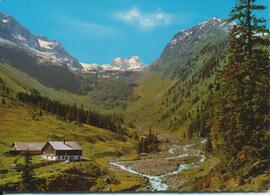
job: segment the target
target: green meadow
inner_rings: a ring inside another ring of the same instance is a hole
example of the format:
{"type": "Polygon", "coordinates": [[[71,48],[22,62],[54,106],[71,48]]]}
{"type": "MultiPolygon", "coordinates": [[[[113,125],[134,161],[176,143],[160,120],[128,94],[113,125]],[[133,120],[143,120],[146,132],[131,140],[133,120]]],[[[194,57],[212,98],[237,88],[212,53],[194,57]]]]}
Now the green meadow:
{"type": "MultiPolygon", "coordinates": [[[[16,163],[24,163],[24,156],[15,156],[8,154],[9,151],[13,142],[17,141],[34,142],[45,142],[49,140],[74,140],[81,144],[83,149],[83,156],[90,161],[94,159],[100,169],[105,170],[105,175],[95,179],[97,183],[93,187],[94,191],[96,187],[100,190],[106,190],[107,186],[104,180],[108,176],[116,178],[119,183],[117,184],[110,184],[110,188],[117,191],[126,190],[135,186],[140,186],[144,181],[136,176],[126,173],[119,173],[108,166],[108,161],[123,155],[130,156],[134,156],[135,150],[133,140],[127,137],[111,132],[111,131],[95,127],[89,125],[72,123],[56,119],[56,117],[45,113],[40,117],[33,118],[37,111],[34,108],[21,104],[15,100],[5,98],[6,104],[0,104],[0,135],[1,139],[0,148],[0,169],[7,172],[0,175],[0,186],[10,185],[20,181],[21,172],[17,172],[13,165],[16,163]]],[[[42,166],[34,170],[35,175],[39,178],[52,178],[56,177],[64,171],[72,167],[74,163],[58,163],[42,166]]],[[[42,159],[38,154],[33,157],[33,164],[38,164],[46,161],[42,159]]],[[[89,161],[83,161],[82,164],[87,164],[89,161]]]]}

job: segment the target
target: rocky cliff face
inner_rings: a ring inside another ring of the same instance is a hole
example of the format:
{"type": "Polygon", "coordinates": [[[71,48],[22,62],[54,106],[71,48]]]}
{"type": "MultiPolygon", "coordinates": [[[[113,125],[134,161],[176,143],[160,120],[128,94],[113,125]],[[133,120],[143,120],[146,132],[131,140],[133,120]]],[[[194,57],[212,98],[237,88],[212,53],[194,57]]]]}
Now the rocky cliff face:
{"type": "Polygon", "coordinates": [[[6,14],[0,13],[0,45],[6,45],[16,47],[24,50],[31,54],[38,56],[42,60],[49,60],[57,64],[69,67],[71,69],[82,69],[82,67],[76,58],[72,57],[69,53],[67,53],[63,47],[60,42],[56,41],[49,40],[45,37],[37,36],[32,34],[28,29],[24,27],[12,17],[6,14]]]}

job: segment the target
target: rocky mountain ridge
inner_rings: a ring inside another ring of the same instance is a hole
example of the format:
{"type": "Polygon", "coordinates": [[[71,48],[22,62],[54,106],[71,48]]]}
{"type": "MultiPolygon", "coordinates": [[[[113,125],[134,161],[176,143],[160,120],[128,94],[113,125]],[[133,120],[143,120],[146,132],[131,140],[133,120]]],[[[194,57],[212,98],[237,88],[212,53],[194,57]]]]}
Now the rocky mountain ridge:
{"type": "Polygon", "coordinates": [[[162,70],[170,68],[169,72],[170,71],[175,71],[175,68],[179,68],[185,64],[189,64],[200,54],[203,49],[208,47],[211,45],[202,45],[212,40],[214,40],[220,37],[220,38],[227,37],[229,32],[232,28],[234,24],[225,19],[214,17],[206,21],[198,24],[190,28],[181,31],[177,33],[173,36],[171,40],[166,46],[161,54],[159,59],[152,65],[152,69],[158,70],[162,70]],[[191,56],[191,50],[194,56],[191,56]]]}
{"type": "Polygon", "coordinates": [[[35,35],[31,33],[28,29],[24,27],[17,21],[13,17],[3,13],[0,13],[0,44],[6,46],[10,46],[18,48],[28,52],[28,53],[39,57],[42,62],[48,60],[56,64],[62,65],[74,70],[82,69],[82,67],[76,58],[70,55],[64,48],[60,42],[52,40],[50,40],[45,37],[35,35]]]}

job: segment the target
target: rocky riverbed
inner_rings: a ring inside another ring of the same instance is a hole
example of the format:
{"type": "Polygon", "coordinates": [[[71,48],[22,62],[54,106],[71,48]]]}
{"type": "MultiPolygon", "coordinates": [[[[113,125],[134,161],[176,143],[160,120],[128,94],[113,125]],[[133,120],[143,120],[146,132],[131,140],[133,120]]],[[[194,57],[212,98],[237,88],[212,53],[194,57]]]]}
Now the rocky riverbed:
{"type": "Polygon", "coordinates": [[[163,149],[159,153],[151,154],[145,156],[138,160],[126,161],[112,161],[108,163],[115,168],[134,174],[147,178],[150,184],[146,186],[142,189],[138,189],[141,191],[170,191],[172,187],[172,181],[174,181],[173,177],[175,177],[184,170],[197,166],[206,160],[206,156],[198,146],[200,146],[206,142],[204,138],[195,143],[189,144],[171,144],[169,143],[163,146],[163,149]]]}

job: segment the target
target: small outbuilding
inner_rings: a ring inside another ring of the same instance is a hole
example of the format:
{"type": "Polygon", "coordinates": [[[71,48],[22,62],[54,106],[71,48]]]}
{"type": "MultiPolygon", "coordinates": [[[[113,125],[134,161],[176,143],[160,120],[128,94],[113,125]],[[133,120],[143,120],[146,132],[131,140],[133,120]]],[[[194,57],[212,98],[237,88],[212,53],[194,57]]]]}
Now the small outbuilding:
{"type": "Polygon", "coordinates": [[[41,154],[42,149],[45,145],[45,143],[40,143],[24,142],[14,142],[12,145],[12,149],[10,151],[11,154],[24,154],[28,151],[30,154],[34,155],[41,154]]]}
{"type": "Polygon", "coordinates": [[[48,141],[44,146],[41,151],[42,153],[42,158],[49,160],[55,160],[70,161],[74,161],[83,160],[82,152],[82,148],[77,142],[73,141],[48,141]]]}

